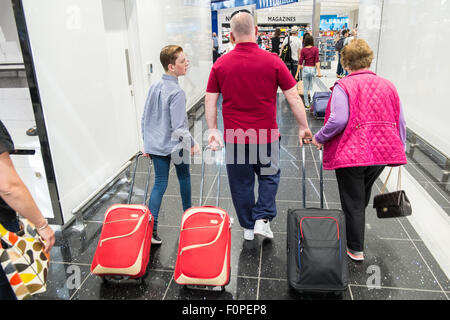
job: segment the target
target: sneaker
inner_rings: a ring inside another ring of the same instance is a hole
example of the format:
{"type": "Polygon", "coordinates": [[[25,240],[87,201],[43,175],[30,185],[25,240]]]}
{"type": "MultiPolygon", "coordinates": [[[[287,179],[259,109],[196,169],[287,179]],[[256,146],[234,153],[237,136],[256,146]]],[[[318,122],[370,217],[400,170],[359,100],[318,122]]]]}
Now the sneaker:
{"type": "Polygon", "coordinates": [[[249,240],[250,241],[254,239],[254,230],[252,229],[245,229],[244,227],[244,238],[245,240],[249,240]]]}
{"type": "Polygon", "coordinates": [[[154,231],[152,237],[151,244],[161,244],[162,242],[162,241],[159,237],[157,231],[154,231]]]}
{"type": "Polygon", "coordinates": [[[352,260],[357,261],[363,261],[364,259],[364,252],[362,251],[355,251],[348,248],[347,249],[347,254],[352,260]]]}
{"type": "Polygon", "coordinates": [[[258,234],[270,239],[274,238],[273,237],[273,233],[270,228],[270,223],[268,220],[264,219],[258,219],[260,220],[256,220],[254,228],[254,234],[258,234]]]}

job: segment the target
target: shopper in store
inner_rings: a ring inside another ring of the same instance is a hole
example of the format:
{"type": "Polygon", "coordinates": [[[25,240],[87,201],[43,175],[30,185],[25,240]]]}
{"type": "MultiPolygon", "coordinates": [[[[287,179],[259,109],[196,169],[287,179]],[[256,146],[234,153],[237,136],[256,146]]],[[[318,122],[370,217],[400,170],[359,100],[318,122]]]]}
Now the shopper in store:
{"type": "Polygon", "coordinates": [[[321,74],[319,56],[319,52],[318,48],[314,46],[314,40],[312,36],[307,32],[304,36],[304,48],[301,49],[300,54],[300,58],[296,72],[295,77],[297,80],[301,71],[302,73],[303,86],[304,94],[305,107],[308,111],[310,108],[310,103],[309,92],[312,91],[314,82],[315,76],[319,77],[323,76],[321,74]]]}
{"type": "Polygon", "coordinates": [[[278,86],[282,89],[299,126],[298,137],[301,146],[303,138],[312,137],[307,121],[303,104],[297,92],[296,83],[283,61],[271,53],[264,50],[260,50],[256,42],[257,28],[254,24],[254,19],[248,11],[240,11],[232,15],[231,24],[231,36],[236,42],[235,49],[222,57],[212,67],[207,86],[205,101],[205,116],[209,130],[208,144],[214,150],[223,145],[222,138],[217,125],[217,105],[220,93],[223,98],[222,109],[226,155],[226,165],[233,204],[240,224],[244,229],[244,239],[253,241],[255,233],[268,238],[274,238],[269,224],[275,217],[277,213],[275,200],[280,179],[279,157],[280,137],[276,120],[277,96],[278,86]],[[256,173],[258,180],[258,198],[255,203],[254,185],[256,173]]]}
{"type": "MultiPolygon", "coordinates": [[[[19,232],[19,223],[16,212],[28,220],[35,226],[38,233],[44,244],[44,251],[49,254],[55,242],[55,235],[53,230],[49,225],[33,199],[28,189],[19,176],[10,157],[10,153],[14,152],[14,144],[6,128],[0,120],[0,223],[8,230],[12,232],[19,232]]],[[[0,267],[0,300],[15,300],[16,297],[1,266],[0,267]]],[[[1,246],[6,247],[5,242],[1,246]]]]}
{"type": "Polygon", "coordinates": [[[299,30],[300,29],[296,26],[292,27],[292,28],[290,32],[290,36],[286,37],[283,42],[281,48],[280,52],[280,56],[285,46],[289,44],[291,48],[291,58],[292,60],[288,63],[288,67],[293,77],[295,77],[296,72],[298,63],[300,50],[302,49],[302,42],[298,36],[299,30]]]}
{"type": "Polygon", "coordinates": [[[351,41],[357,37],[357,29],[352,29],[352,30],[349,34],[349,36],[345,39],[344,44],[344,46],[348,45],[350,42],[351,41]]]}
{"type": "Polygon", "coordinates": [[[342,51],[342,65],[350,74],[335,83],[325,117],[325,124],[313,138],[313,144],[319,148],[324,147],[323,160],[324,170],[335,170],[342,208],[346,217],[347,243],[347,253],[350,258],[356,261],[364,260],[365,211],[369,201],[373,184],[386,166],[394,166],[406,164],[405,146],[406,140],[406,125],[397,91],[394,85],[389,81],[376,75],[369,68],[373,59],[373,53],[365,40],[357,39],[350,42],[342,51]]]}
{"type": "Polygon", "coordinates": [[[217,60],[220,55],[219,52],[219,47],[217,34],[214,31],[212,34],[213,53],[213,63],[217,60]]]}
{"type": "Polygon", "coordinates": [[[276,28],[274,35],[271,39],[271,52],[275,53],[278,55],[280,55],[280,42],[281,30],[280,28],[276,28]]]}
{"type": "Polygon", "coordinates": [[[348,35],[348,30],[344,29],[341,34],[335,45],[335,49],[338,53],[338,64],[336,74],[337,78],[341,78],[343,77],[345,72],[343,68],[342,69],[341,58],[341,50],[343,49],[345,40],[347,39],[348,35]]]}
{"type": "Polygon", "coordinates": [[[225,54],[229,52],[234,49],[235,45],[234,41],[230,36],[228,39],[228,36],[225,40],[225,44],[224,46],[225,48],[223,52],[221,53],[224,54],[225,54]]]}
{"type": "Polygon", "coordinates": [[[160,51],[160,60],[165,72],[160,80],[151,86],[146,100],[141,122],[141,126],[144,146],[143,156],[152,158],[155,176],[155,180],[148,205],[154,219],[154,226],[152,244],[161,244],[162,241],[157,232],[158,224],[158,219],[161,203],[168,184],[170,162],[173,161],[180,187],[181,200],[184,212],[191,207],[191,185],[188,153],[192,154],[199,152],[199,146],[195,142],[189,131],[186,109],[186,97],[185,93],[178,83],[178,77],[185,75],[189,64],[181,47],[176,45],[167,45],[160,51]]]}

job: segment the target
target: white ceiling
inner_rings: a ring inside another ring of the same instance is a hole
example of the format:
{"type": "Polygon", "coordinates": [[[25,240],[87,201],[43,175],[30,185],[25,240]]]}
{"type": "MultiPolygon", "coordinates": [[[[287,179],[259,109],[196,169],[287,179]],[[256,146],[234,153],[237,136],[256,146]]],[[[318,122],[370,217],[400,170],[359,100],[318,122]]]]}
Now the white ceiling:
{"type": "MultiPolygon", "coordinates": [[[[299,0],[299,2],[287,5],[284,5],[276,7],[257,10],[263,14],[281,14],[279,15],[288,14],[307,15],[312,16],[313,8],[313,0],[299,0]]],[[[351,11],[359,8],[359,0],[320,0],[321,6],[321,15],[347,15],[351,11]]]]}

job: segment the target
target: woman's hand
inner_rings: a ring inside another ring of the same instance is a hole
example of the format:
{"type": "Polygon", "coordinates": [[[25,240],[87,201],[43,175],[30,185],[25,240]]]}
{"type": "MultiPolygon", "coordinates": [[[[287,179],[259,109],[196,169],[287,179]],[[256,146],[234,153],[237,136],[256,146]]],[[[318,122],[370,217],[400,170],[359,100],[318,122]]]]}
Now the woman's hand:
{"type": "Polygon", "coordinates": [[[316,140],[314,136],[312,139],[312,144],[316,146],[318,150],[322,149],[323,145],[316,140]]]}
{"type": "Polygon", "coordinates": [[[53,230],[48,224],[45,228],[39,231],[37,231],[41,239],[41,240],[44,244],[44,252],[48,254],[51,250],[55,242],[55,235],[53,230]]]}

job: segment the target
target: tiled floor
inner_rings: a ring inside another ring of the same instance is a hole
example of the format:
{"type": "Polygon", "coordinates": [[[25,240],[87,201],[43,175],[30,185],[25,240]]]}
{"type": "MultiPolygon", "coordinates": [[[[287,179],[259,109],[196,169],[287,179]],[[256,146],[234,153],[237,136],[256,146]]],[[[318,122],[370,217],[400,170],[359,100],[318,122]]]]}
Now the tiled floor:
{"type": "MultiPolygon", "coordinates": [[[[379,220],[370,204],[367,210],[365,246],[366,259],[363,263],[348,262],[350,278],[348,291],[340,296],[330,295],[302,295],[290,290],[286,277],[286,214],[288,209],[301,207],[301,154],[296,135],[297,131],[294,118],[282,94],[279,94],[278,118],[282,135],[281,146],[281,169],[282,175],[277,198],[278,216],[272,221],[273,241],[257,239],[248,242],[243,239],[243,229],[239,226],[231,200],[225,167],[221,171],[220,206],[233,217],[231,260],[231,280],[225,292],[194,290],[187,290],[174,282],[173,275],[175,265],[182,210],[175,171],[171,169],[169,183],[161,208],[158,232],[163,241],[161,246],[152,246],[148,274],[141,285],[133,280],[104,284],[100,278],[90,273],[90,265],[101,231],[103,215],[110,204],[127,202],[128,185],[124,177],[83,214],[83,220],[78,220],[66,229],[57,233],[57,242],[53,249],[47,292],[37,296],[33,299],[66,299],[81,300],[104,299],[121,300],[125,299],[164,300],[284,300],[303,299],[385,300],[389,299],[448,300],[450,296],[450,282],[406,218],[379,220]]],[[[308,179],[307,206],[319,206],[318,150],[307,146],[306,166],[308,179]]],[[[339,197],[334,172],[324,172],[325,208],[340,208],[339,197]]],[[[207,165],[206,170],[204,195],[206,204],[215,205],[216,169],[215,165],[207,165]]],[[[139,164],[132,203],[139,203],[143,201],[147,159],[143,159],[139,164]]],[[[193,204],[198,204],[201,167],[199,164],[192,164],[191,169],[193,204]]],[[[309,117],[310,126],[315,133],[323,122],[309,117]]],[[[372,196],[378,192],[381,183],[377,180],[372,196]]],[[[202,118],[204,130],[206,125],[202,118]]]]}

